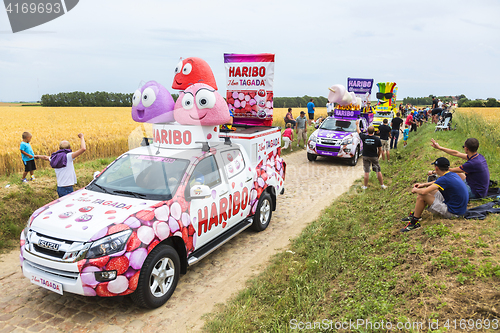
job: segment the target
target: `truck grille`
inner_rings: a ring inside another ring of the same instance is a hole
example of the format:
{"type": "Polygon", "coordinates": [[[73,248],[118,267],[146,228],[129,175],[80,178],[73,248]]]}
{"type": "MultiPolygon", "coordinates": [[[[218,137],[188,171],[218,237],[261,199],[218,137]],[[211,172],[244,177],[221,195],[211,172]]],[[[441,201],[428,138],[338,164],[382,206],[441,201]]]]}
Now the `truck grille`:
{"type": "Polygon", "coordinates": [[[65,262],[74,262],[81,256],[85,254],[90,245],[85,243],[69,241],[53,237],[30,230],[27,236],[27,242],[25,250],[31,253],[47,259],[65,262]],[[45,244],[51,244],[54,248],[43,245],[45,244]]]}
{"type": "Polygon", "coordinates": [[[41,247],[36,244],[33,244],[33,247],[37,253],[43,254],[47,256],[54,257],[60,259],[64,258],[65,252],[60,251],[56,251],[48,249],[41,247]]]}
{"type": "Polygon", "coordinates": [[[332,147],[317,147],[317,150],[322,151],[335,152],[339,152],[340,150],[340,148],[336,147],[338,148],[332,147]]]}
{"type": "Polygon", "coordinates": [[[335,146],[340,146],[342,140],[340,139],[334,139],[320,138],[318,143],[321,144],[323,144],[335,146]]]}

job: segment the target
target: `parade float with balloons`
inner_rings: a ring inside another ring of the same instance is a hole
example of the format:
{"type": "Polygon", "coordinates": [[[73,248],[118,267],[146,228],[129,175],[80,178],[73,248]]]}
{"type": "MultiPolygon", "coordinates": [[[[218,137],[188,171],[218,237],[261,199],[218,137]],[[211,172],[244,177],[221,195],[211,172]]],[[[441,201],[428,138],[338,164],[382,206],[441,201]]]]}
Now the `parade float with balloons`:
{"type": "MultiPolygon", "coordinates": [[[[281,156],[280,129],[267,126],[248,126],[260,122],[264,125],[272,119],[272,105],[268,103],[269,90],[263,95],[267,102],[263,103],[250,90],[240,99],[238,94],[239,106],[246,110],[252,99],[257,106],[238,118],[247,125],[222,133],[219,127],[232,122],[230,106],[218,92],[214,76],[210,67],[203,59],[192,57],[180,61],[176,68],[172,88],[181,91],[175,102],[167,88],[156,81],[149,81],[133,93],[131,117],[138,123],[153,123],[153,138],[143,140],[143,145],[120,156],[84,188],[50,203],[35,211],[21,235],[21,264],[24,274],[32,283],[60,294],[73,293],[88,296],[121,296],[131,294],[136,303],[146,308],[156,308],[165,303],[175,290],[180,274],[233,237],[250,227],[258,232],[266,229],[276,208],[276,196],[284,192],[285,164],[281,156]],[[266,114],[259,117],[260,107],[266,114]]],[[[231,101],[231,108],[238,104],[231,101]]]]}
{"type": "Polygon", "coordinates": [[[373,126],[377,132],[379,126],[382,124],[384,119],[387,119],[389,124],[394,117],[397,110],[396,102],[397,88],[395,82],[381,82],[377,84],[379,91],[376,95],[378,102],[374,109],[375,115],[374,114],[373,126]]]}
{"type": "Polygon", "coordinates": [[[373,114],[370,112],[365,112],[364,102],[362,97],[356,95],[355,91],[348,91],[342,84],[337,84],[327,88],[329,89],[327,110],[330,116],[323,121],[316,131],[312,133],[308,140],[307,147],[307,157],[309,161],[314,161],[319,156],[326,156],[347,159],[352,166],[356,165],[363,148],[363,145],[356,130],[356,121],[360,119],[360,127],[362,131],[366,130],[373,120],[373,114]]]}

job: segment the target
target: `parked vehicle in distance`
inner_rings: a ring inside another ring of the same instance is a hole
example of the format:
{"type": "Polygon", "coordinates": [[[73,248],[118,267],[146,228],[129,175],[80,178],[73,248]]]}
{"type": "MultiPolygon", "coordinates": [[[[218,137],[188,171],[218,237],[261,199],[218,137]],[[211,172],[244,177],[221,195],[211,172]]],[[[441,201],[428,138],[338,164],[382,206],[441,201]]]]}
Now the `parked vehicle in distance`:
{"type": "Polygon", "coordinates": [[[359,110],[344,110],[334,109],[333,116],[326,118],[316,131],[310,135],[307,145],[307,157],[309,161],[314,161],[319,156],[325,156],[336,157],[344,159],[348,159],[350,165],[355,166],[363,149],[363,144],[356,130],[356,120],[360,118],[360,127],[362,131],[366,130],[373,120],[373,113],[363,113],[359,110]]]}

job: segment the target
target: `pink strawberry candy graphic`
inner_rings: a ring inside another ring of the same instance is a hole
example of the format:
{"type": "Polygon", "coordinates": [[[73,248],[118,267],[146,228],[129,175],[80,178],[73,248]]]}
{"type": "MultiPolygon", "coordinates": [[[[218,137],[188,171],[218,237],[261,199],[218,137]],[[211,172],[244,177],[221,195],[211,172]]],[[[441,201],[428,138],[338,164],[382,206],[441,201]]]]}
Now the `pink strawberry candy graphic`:
{"type": "Polygon", "coordinates": [[[130,227],[128,225],[124,224],[118,224],[111,226],[108,230],[108,235],[112,234],[125,230],[130,229],[130,227]]]}
{"type": "Polygon", "coordinates": [[[134,231],[131,235],[127,243],[127,247],[125,251],[130,252],[136,249],[141,245],[141,241],[138,239],[136,231],[134,231]]]}
{"type": "Polygon", "coordinates": [[[88,263],[91,265],[96,266],[101,268],[105,266],[108,262],[109,260],[109,256],[106,256],[102,257],[93,259],[89,259],[88,263]]]}
{"type": "Polygon", "coordinates": [[[116,296],[116,294],[109,292],[107,287],[109,282],[106,282],[98,284],[95,290],[98,296],[103,297],[109,297],[116,296]]]}
{"type": "Polygon", "coordinates": [[[124,274],[127,270],[129,266],[129,262],[128,258],[124,256],[119,256],[121,257],[117,257],[110,259],[106,266],[106,270],[116,270],[118,275],[124,274]]]}

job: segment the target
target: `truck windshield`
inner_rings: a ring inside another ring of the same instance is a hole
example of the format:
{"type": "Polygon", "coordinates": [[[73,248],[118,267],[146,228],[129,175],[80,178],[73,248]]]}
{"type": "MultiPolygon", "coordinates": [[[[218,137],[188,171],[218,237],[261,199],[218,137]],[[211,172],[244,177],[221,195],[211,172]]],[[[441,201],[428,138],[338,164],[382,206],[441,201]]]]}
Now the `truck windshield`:
{"type": "Polygon", "coordinates": [[[386,117],[390,116],[391,112],[387,112],[379,111],[380,112],[375,112],[377,113],[373,116],[376,117],[386,117]]]}
{"type": "Polygon", "coordinates": [[[321,124],[320,129],[329,130],[341,131],[350,132],[355,132],[356,130],[356,125],[354,120],[345,120],[332,118],[328,118],[321,124]]]}
{"type": "Polygon", "coordinates": [[[189,164],[188,160],[145,155],[131,155],[127,154],[118,159],[109,167],[93,182],[86,189],[113,194],[155,200],[167,200],[171,199],[183,177],[186,169],[189,164]]]}

